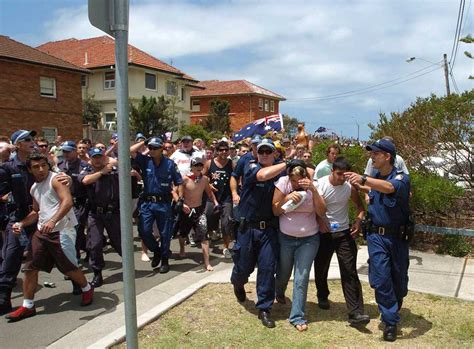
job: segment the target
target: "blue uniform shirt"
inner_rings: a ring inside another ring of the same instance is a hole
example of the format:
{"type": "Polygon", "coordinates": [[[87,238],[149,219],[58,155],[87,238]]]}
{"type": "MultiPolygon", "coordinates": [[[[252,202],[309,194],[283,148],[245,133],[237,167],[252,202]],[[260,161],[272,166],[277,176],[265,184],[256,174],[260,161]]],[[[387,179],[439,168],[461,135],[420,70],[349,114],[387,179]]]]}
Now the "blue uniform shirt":
{"type": "MultiPolygon", "coordinates": [[[[11,159],[1,164],[0,165],[0,182],[6,182],[8,188],[12,193],[13,199],[15,204],[18,209],[25,210],[21,215],[29,213],[29,206],[32,205],[32,198],[30,194],[30,189],[34,182],[34,178],[28,171],[25,163],[19,160],[18,156],[16,155],[11,159]]],[[[22,217],[18,219],[25,218],[22,217]]]]}
{"type": "Polygon", "coordinates": [[[183,183],[181,175],[176,164],[168,158],[163,156],[158,166],[156,166],[152,158],[144,155],[138,152],[133,162],[139,166],[142,174],[144,186],[144,194],[155,195],[169,195],[172,190],[172,184],[179,185],[183,183]]]}
{"type": "Polygon", "coordinates": [[[88,195],[85,187],[78,179],[80,173],[84,170],[89,167],[88,163],[78,158],[74,162],[70,162],[63,160],[58,163],[58,167],[60,171],[65,173],[72,178],[72,184],[70,188],[71,193],[73,197],[78,198],[84,198],[88,195]]]}
{"type": "MultiPolygon", "coordinates": [[[[112,206],[115,208],[119,208],[119,178],[118,171],[114,168],[109,174],[103,175],[94,183],[85,186],[87,194],[91,207],[103,207],[112,206]]],[[[78,180],[81,184],[85,176],[95,173],[94,169],[90,165],[80,173],[78,177],[78,180]]]]}
{"type": "Polygon", "coordinates": [[[246,220],[251,222],[268,221],[274,218],[272,210],[272,204],[274,189],[275,189],[274,182],[281,176],[279,175],[266,181],[262,182],[257,181],[257,172],[263,167],[254,160],[252,160],[245,166],[244,173],[243,182],[239,209],[240,217],[245,217],[246,220]]]}
{"type": "Polygon", "coordinates": [[[246,166],[250,161],[255,160],[256,160],[253,155],[252,151],[250,151],[247,153],[239,159],[231,175],[233,177],[237,180],[238,180],[244,175],[244,171],[246,166]]]}
{"type": "Polygon", "coordinates": [[[408,223],[409,209],[409,203],[410,183],[409,176],[406,174],[393,168],[392,172],[386,177],[381,176],[379,172],[376,174],[375,178],[385,180],[391,183],[396,191],[390,194],[385,194],[375,190],[371,190],[368,195],[370,200],[368,211],[371,217],[373,224],[377,226],[390,227],[398,227],[408,223]]]}

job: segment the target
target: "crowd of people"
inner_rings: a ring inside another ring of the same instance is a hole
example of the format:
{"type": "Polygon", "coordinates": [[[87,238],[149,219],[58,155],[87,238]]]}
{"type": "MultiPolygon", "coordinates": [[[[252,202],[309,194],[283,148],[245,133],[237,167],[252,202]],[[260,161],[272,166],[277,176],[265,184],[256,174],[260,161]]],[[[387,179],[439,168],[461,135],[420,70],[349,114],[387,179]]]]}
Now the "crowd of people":
{"type": "MultiPolygon", "coordinates": [[[[246,302],[245,284],[257,265],[257,307],[262,324],[269,328],[276,327],[271,315],[272,304],[288,302],[285,295],[290,277],[294,270],[292,305],[288,320],[299,331],[308,330],[305,309],[310,270],[314,266],[318,305],[321,310],[329,309],[328,271],[333,252],[337,254],[349,323],[353,325],[365,325],[371,320],[365,312],[361,286],[356,268],[357,256],[356,237],[363,233],[367,240],[370,259],[369,276],[384,323],[384,340],[395,341],[400,308],[407,293],[408,247],[410,232],[408,200],[410,189],[408,171],[389,136],[366,146],[371,155],[365,174],[351,172],[351,165],[341,154],[341,146],[337,143],[328,145],[325,160],[318,164],[312,162],[312,140],[301,125],[293,140],[275,132],[231,143],[226,137],[206,143],[188,135],[174,141],[155,136],[147,138],[139,132],[130,148],[132,193],[136,208],[134,215],[142,245],[142,260],[151,262],[151,268],[166,274],[170,269],[172,237],[179,238],[179,251],[175,251],[176,258],[186,257],[186,244],[201,246],[205,271],[213,272],[209,257],[210,240],[223,239],[222,258],[233,258],[234,264],[231,277],[235,296],[239,302],[246,302]],[[356,217],[350,222],[349,201],[356,207],[356,217]],[[367,214],[361,197],[363,192],[368,206],[367,214]]],[[[0,312],[13,322],[35,315],[34,294],[38,280],[38,271],[50,271],[54,265],[73,282],[73,294],[82,294],[81,305],[92,304],[94,289],[103,285],[105,231],[112,248],[121,256],[121,244],[118,169],[118,136],[113,134],[108,145],[84,139],[77,141],[58,138],[52,147],[45,138],[38,138],[35,131],[18,130],[10,137],[0,137],[0,214],[2,218],[0,246],[0,312]],[[24,258],[23,304],[13,312],[11,294],[24,258]],[[82,271],[81,253],[94,274],[92,280],[87,282],[82,271]]]]}

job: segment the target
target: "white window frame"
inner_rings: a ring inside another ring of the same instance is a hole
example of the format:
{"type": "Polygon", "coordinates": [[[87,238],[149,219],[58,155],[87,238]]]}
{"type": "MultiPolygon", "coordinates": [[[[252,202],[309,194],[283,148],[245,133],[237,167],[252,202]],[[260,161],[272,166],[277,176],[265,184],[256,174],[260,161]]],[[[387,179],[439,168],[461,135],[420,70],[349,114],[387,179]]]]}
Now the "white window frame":
{"type": "Polygon", "coordinates": [[[263,99],[261,98],[259,98],[259,111],[263,111],[263,99]]]}
{"type": "Polygon", "coordinates": [[[166,94],[169,96],[177,96],[178,94],[178,86],[176,82],[175,81],[167,80],[166,85],[166,94]],[[173,93],[169,93],[170,86],[174,86],[174,91],[170,91],[173,93]]]}
{"type": "Polygon", "coordinates": [[[115,73],[114,71],[104,72],[104,89],[106,90],[110,90],[115,89],[115,73]],[[114,78],[112,79],[107,79],[107,75],[113,74],[114,76],[114,78]]]}
{"type": "Polygon", "coordinates": [[[41,97],[52,98],[56,98],[56,80],[55,78],[40,76],[40,95],[41,97]],[[49,86],[47,87],[42,86],[42,82],[51,82],[53,83],[52,90],[49,86]],[[51,93],[46,92],[48,91],[52,91],[51,93]]]}
{"type": "Polygon", "coordinates": [[[192,112],[200,112],[200,100],[193,100],[192,103],[192,107],[191,105],[192,112]]]}
{"type": "Polygon", "coordinates": [[[270,110],[271,112],[275,112],[275,102],[274,100],[270,100],[270,110]]]}
{"type": "Polygon", "coordinates": [[[269,100],[265,99],[264,104],[264,110],[265,112],[269,112],[269,100]]]}
{"type": "Polygon", "coordinates": [[[146,90],[155,91],[157,90],[157,78],[156,74],[145,72],[145,88],[146,90]],[[150,76],[154,76],[155,80],[155,88],[150,88],[146,86],[147,84],[147,78],[148,74],[150,76]]]}

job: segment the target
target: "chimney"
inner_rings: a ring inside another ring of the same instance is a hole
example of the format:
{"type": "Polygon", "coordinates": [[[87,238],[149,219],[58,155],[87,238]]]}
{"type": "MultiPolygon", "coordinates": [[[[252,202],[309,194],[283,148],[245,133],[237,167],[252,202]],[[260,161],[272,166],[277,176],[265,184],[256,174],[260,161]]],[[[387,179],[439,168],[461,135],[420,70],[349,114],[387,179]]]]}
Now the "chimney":
{"type": "Polygon", "coordinates": [[[84,65],[88,65],[88,54],[86,50],[85,55],[85,60],[84,65]]]}

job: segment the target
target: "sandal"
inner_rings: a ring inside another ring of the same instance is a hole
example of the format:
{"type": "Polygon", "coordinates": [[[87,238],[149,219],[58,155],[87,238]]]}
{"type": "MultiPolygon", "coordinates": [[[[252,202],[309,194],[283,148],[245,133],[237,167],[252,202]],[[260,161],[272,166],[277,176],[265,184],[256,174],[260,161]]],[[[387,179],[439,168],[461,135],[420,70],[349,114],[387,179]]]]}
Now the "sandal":
{"type": "Polygon", "coordinates": [[[294,324],[293,326],[300,332],[302,332],[308,330],[308,325],[305,323],[301,324],[294,324]]]}

